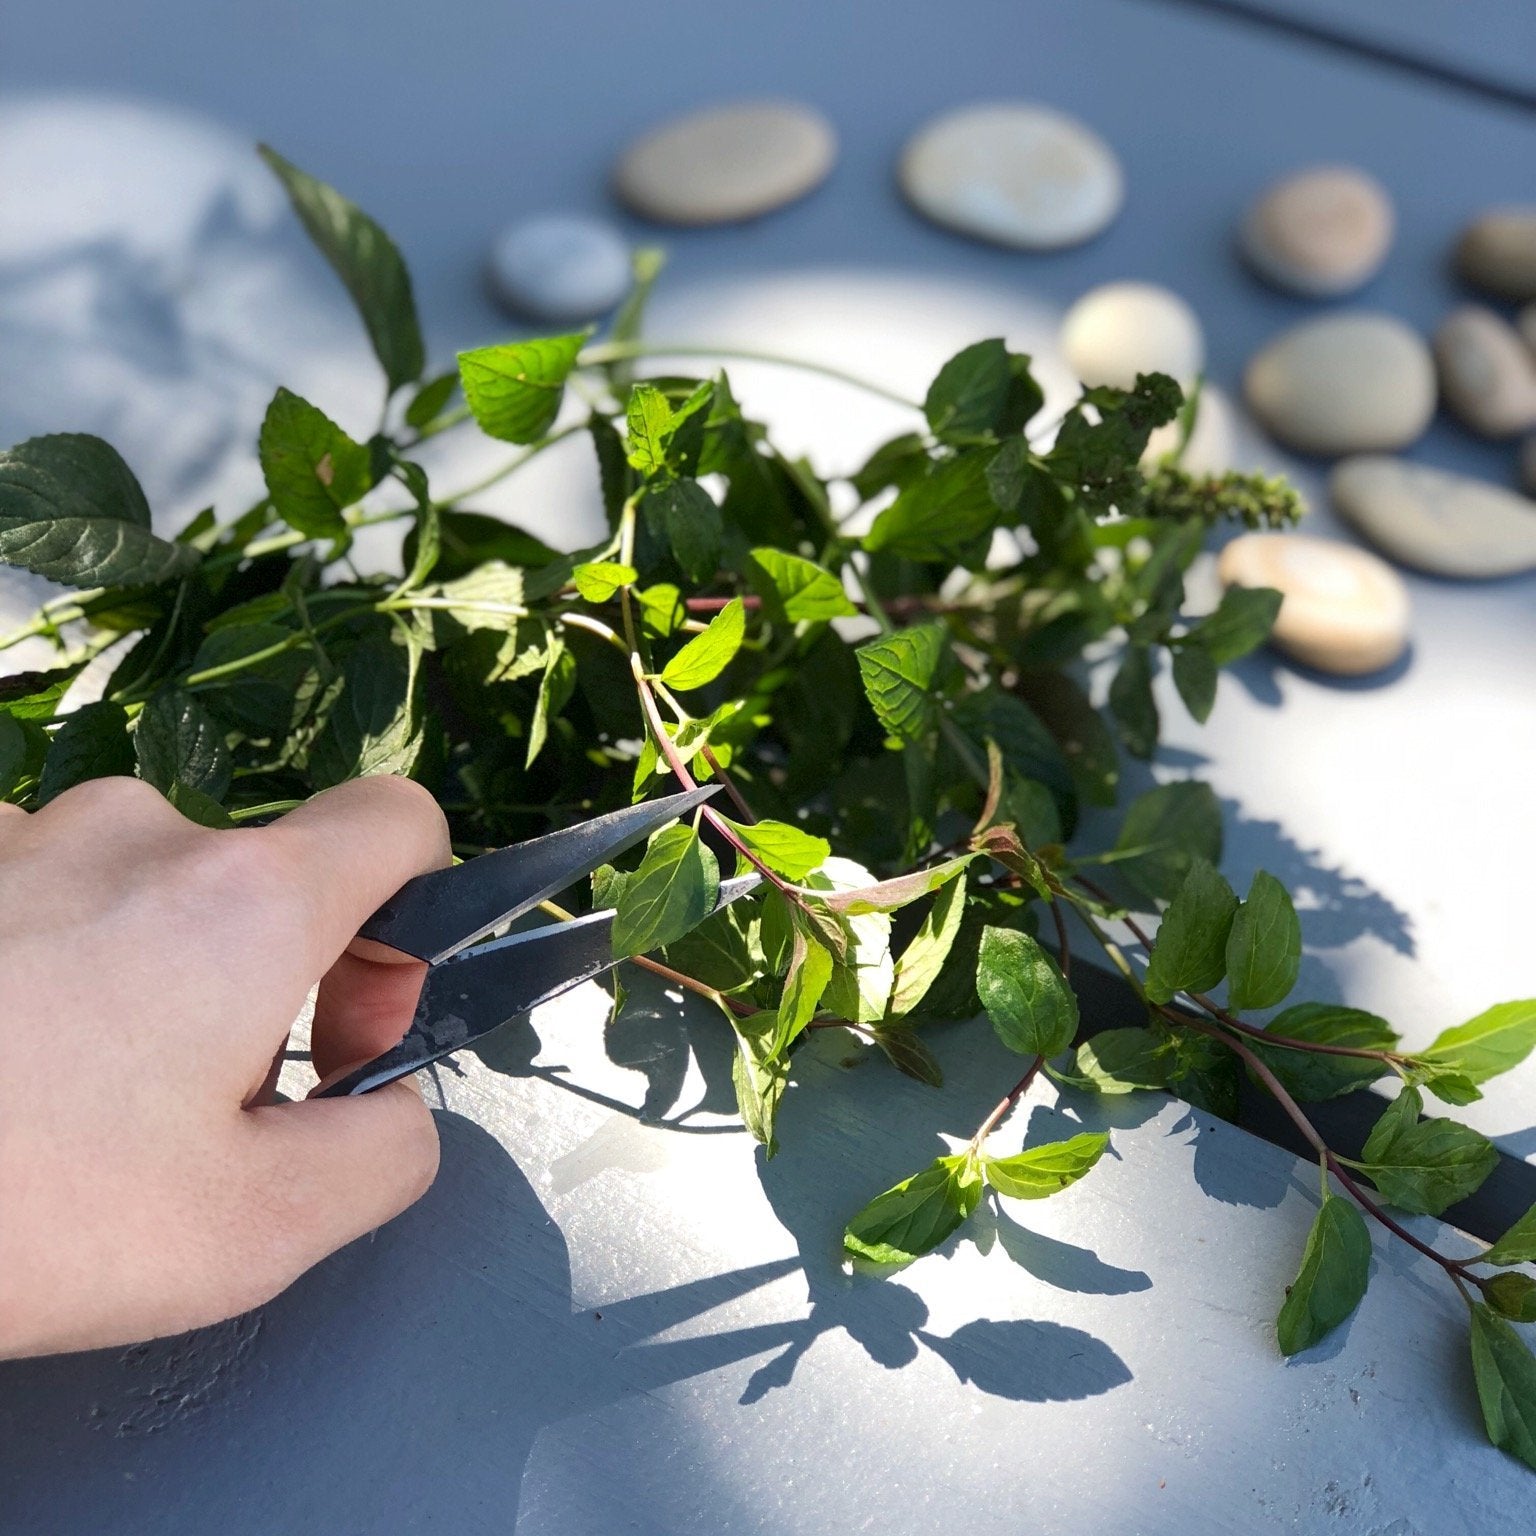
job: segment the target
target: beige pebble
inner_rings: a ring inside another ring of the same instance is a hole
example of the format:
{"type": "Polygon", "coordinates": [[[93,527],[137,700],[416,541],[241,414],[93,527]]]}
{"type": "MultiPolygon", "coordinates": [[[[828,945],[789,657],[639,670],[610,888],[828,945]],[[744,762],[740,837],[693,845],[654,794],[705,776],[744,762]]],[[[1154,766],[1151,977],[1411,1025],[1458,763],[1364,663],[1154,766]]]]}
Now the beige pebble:
{"type": "Polygon", "coordinates": [[[1268,281],[1286,290],[1314,297],[1338,296],[1358,289],[1378,272],[1391,247],[1396,219],[1390,197],[1376,180],[1360,170],[1345,166],[1324,166],[1297,172],[1273,184],[1252,204],[1238,232],[1240,248],[1252,267],[1268,281]]]}
{"type": "Polygon", "coordinates": [[[1379,549],[1397,561],[1435,575],[1476,579],[1506,576],[1536,569],[1536,503],[1505,487],[1387,456],[1366,455],[1344,460],[1331,474],[1330,491],[1336,510],[1379,549]]]}
{"type": "Polygon", "coordinates": [[[1084,384],[1131,389],[1139,374],[1161,372],[1188,386],[1200,373],[1204,364],[1204,341],[1200,323],[1190,306],[1176,293],[1157,285],[1139,282],[1113,282],[1088,291],[1069,308],[1062,322],[1059,345],[1069,366],[1084,384]]]}
{"type": "Polygon", "coordinates": [[[814,109],[788,101],[751,101],[716,106],[663,123],[630,145],[619,160],[613,176],[614,188],[623,201],[643,216],[667,223],[699,226],[754,218],[805,195],[826,179],[836,159],[836,136],[830,124],[814,109]]]}
{"type": "Polygon", "coordinates": [[[1479,306],[1463,306],[1448,316],[1435,333],[1433,345],[1441,393],[1451,411],[1468,426],[1485,437],[1500,439],[1512,437],[1536,426],[1536,357],[1526,346],[1519,333],[1498,315],[1479,306]]]}
{"type": "Polygon", "coordinates": [[[1269,642],[1301,663],[1331,674],[1354,677],[1387,668],[1403,654],[1409,639],[1410,603],[1406,586],[1396,572],[1378,557],[1353,545],[1290,533],[1249,533],[1230,541],[1219,557],[1218,570],[1223,586],[1268,587],[1281,591],[1283,600],[1269,642]]]}
{"type": "Polygon", "coordinates": [[[1423,339],[1396,317],[1364,310],[1343,312],[1305,321],[1273,339],[1251,359],[1244,377],[1245,398],[1266,429],[1281,442],[1307,453],[1334,455],[1408,446],[1422,434],[1434,413],[1436,390],[1433,360],[1423,339]]]}
{"type": "Polygon", "coordinates": [[[1455,249],[1455,264],[1464,279],[1497,296],[1518,301],[1536,299],[1536,206],[1493,208],[1476,217],[1463,231],[1455,249]]]}
{"type": "MultiPolygon", "coordinates": [[[[1232,468],[1235,456],[1235,431],[1231,404],[1221,390],[1206,382],[1201,388],[1196,416],[1189,440],[1179,461],[1180,467],[1196,475],[1218,475],[1232,468]]],[[[1142,462],[1149,469],[1179,446],[1180,426],[1176,419],[1151,433],[1142,462]]]]}

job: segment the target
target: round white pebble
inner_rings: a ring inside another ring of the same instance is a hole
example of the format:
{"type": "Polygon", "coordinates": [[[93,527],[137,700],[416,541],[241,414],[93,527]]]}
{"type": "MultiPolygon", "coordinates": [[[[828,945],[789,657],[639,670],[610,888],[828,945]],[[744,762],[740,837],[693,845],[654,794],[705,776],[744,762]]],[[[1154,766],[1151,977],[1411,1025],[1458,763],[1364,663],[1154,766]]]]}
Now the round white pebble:
{"type": "Polygon", "coordinates": [[[1435,370],[1429,348],[1417,334],[1395,317],[1366,311],[1350,311],[1303,322],[1270,341],[1250,362],[1243,379],[1246,401],[1268,431],[1281,442],[1305,452],[1332,455],[1405,447],[1418,438],[1429,424],[1436,402],[1435,370]]]}
{"type": "Polygon", "coordinates": [[[1463,306],[1448,316],[1435,333],[1433,347],[1443,397],[1454,414],[1477,433],[1493,439],[1508,439],[1536,427],[1536,358],[1517,331],[1497,314],[1477,306],[1463,306]]]}
{"type": "Polygon", "coordinates": [[[1518,301],[1536,299],[1536,207],[1507,207],[1487,210],[1463,230],[1455,251],[1455,261],[1461,275],[1476,286],[1501,297],[1518,301]]]}
{"type": "Polygon", "coordinates": [[[916,209],[935,222],[971,236],[1024,250],[1051,250],[1077,245],[1100,233],[1116,217],[1124,198],[1124,176],[1114,152],[1098,135],[1070,116],[1039,105],[1005,102],[967,106],[928,122],[907,144],[898,167],[901,189],[916,209]]]}
{"type": "Polygon", "coordinates": [[[1237,537],[1223,549],[1217,567],[1223,586],[1268,587],[1280,591],[1283,599],[1269,642],[1304,664],[1333,675],[1362,676],[1392,665],[1404,652],[1409,638],[1410,600],[1404,581],[1381,559],[1352,545],[1294,534],[1254,533],[1237,537]]]}
{"type": "Polygon", "coordinates": [[[1088,291],[1069,308],[1061,326],[1060,345],[1069,367],[1085,385],[1108,385],[1122,389],[1133,388],[1138,374],[1157,372],[1168,374],[1185,386],[1192,382],[1204,366],[1204,342],[1199,320],[1188,304],[1174,292],[1153,284],[1127,281],[1108,284],[1088,291]]]}
{"type": "Polygon", "coordinates": [[[752,219],[804,196],[827,179],[837,156],[836,132],[823,116],[805,105],[782,101],[750,101],[717,106],[663,123],[633,143],[619,159],[612,182],[619,197],[640,215],[662,222],[684,225],[706,225],[752,219]]]}
{"type": "Polygon", "coordinates": [[[602,220],[563,215],[528,218],[508,228],[494,243],[489,262],[489,282],[496,297],[511,310],[538,320],[581,321],[597,317],[614,307],[626,294],[632,281],[630,247],[617,230],[602,220]]]}
{"type": "Polygon", "coordinates": [[[1390,457],[1367,455],[1346,460],[1334,469],[1329,488],[1336,509],[1378,548],[1399,562],[1436,575],[1466,578],[1501,577],[1536,569],[1536,503],[1504,487],[1390,457]]]}
{"type": "Polygon", "coordinates": [[[1379,270],[1390,249],[1395,227],[1394,209],[1387,193],[1374,179],[1356,168],[1339,166],[1308,169],[1287,177],[1268,188],[1250,208],[1240,228],[1239,245],[1252,268],[1279,288],[1311,297],[1334,297],[1357,290],[1379,270]]]}

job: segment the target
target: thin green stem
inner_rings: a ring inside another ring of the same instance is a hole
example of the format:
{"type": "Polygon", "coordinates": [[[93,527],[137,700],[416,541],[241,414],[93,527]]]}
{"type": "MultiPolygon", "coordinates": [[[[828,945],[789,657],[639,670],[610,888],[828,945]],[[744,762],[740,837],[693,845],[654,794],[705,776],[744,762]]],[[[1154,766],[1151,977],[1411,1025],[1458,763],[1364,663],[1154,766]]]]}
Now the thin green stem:
{"type": "Polygon", "coordinates": [[[440,510],[451,508],[468,497],[474,496],[500,483],[552,446],[586,429],[586,421],[570,424],[534,442],[523,452],[488,475],[443,498],[436,499],[433,504],[440,510]]]}

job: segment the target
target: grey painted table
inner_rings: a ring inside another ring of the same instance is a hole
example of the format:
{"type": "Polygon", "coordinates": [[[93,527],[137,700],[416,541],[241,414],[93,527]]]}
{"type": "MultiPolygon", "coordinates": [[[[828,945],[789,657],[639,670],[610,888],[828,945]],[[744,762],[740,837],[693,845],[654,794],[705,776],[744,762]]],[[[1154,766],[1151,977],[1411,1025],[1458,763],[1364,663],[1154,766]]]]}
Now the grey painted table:
{"type": "MultiPolygon", "coordinates": [[[[1008,1070],[983,1028],[957,1027],[936,1040],[950,1083],[934,1096],[827,1045],[802,1059],[779,1160],[763,1167],[731,1122],[719,1034],[666,1000],[615,1030],[589,991],[440,1078],[444,1173],[422,1207],[325,1266],[263,1313],[181,1342],[0,1370],[0,1531],[484,1532],[933,1530],[1499,1532],[1527,1527],[1528,1475],[1480,1442],[1453,1304],[1425,1268],[1380,1245],[1372,1294],[1346,1331],[1304,1360],[1278,1362],[1270,1322],[1316,1199],[1311,1169],[1177,1104],[1115,1106],[1117,1158],[1059,1200],[984,1217],[982,1237],[880,1285],[837,1268],[837,1225],[847,1210],[972,1126],[1008,1070]]],[[[1106,277],[1149,276],[1183,290],[1207,321],[1215,382],[1230,392],[1247,351],[1304,307],[1251,285],[1227,250],[1232,214],[1263,177],[1312,158],[1359,159],[1394,187],[1404,235],[1368,299],[1428,325],[1453,297],[1440,257],[1461,217],[1484,202],[1529,193],[1536,125],[1510,108],[1155,0],[754,7],[637,9],[585,0],[551,11],[459,0],[434,12],[344,0],[314,11],[154,0],[127,31],[99,2],[61,0],[8,17],[0,73],[0,437],[86,426],[123,446],[168,522],[251,489],[248,442],[278,377],[336,410],[374,390],[356,331],[243,146],[264,135],[379,213],[412,257],[436,355],[502,329],[475,282],[485,238],[515,208],[601,206],[603,168],[621,137],[675,104],[742,91],[788,91],[829,109],[846,141],[834,181],[812,200],[756,227],[676,237],[658,328],[807,350],[917,385],[960,342],[1000,332],[1038,352],[1057,389],[1053,319],[1074,293],[1106,277]],[[1133,191],[1122,222],[1086,251],[1039,260],[970,247],[917,223],[891,196],[890,157],[913,122],[955,100],[1016,92],[1081,111],[1125,154],[1133,191]]],[[[1207,775],[1229,802],[1233,878],[1267,864],[1304,893],[1310,993],[1372,1004],[1419,1038],[1495,999],[1531,992],[1529,964],[1483,914],[1524,891],[1517,851],[1532,843],[1526,767],[1535,755],[1536,583],[1470,588],[1414,580],[1418,635],[1411,663],[1378,687],[1340,688],[1257,658],[1230,683],[1207,730],[1176,728],[1163,766],[1207,775]]],[[[747,370],[741,389],[832,466],[892,425],[867,403],[747,370]]],[[[577,453],[508,486],[494,506],[573,539],[591,507],[589,468],[577,453]]],[[[1536,1071],[1514,1074],[1477,1112],[1512,1151],[1536,1152],[1536,1071]]],[[[1504,476],[1501,457],[1440,426],[1421,451],[1435,461],[1504,476]]],[[[1039,1094],[1020,1136],[1106,1112],[1039,1094]]],[[[1509,55],[1536,56],[1529,7],[1508,8],[1509,55]]],[[[438,483],[475,475],[479,450],[447,446],[438,483]]],[[[1457,24],[1420,6],[1411,21],[1449,46],[1457,24]]],[[[1288,463],[1238,423],[1245,458],[1288,463]]]]}

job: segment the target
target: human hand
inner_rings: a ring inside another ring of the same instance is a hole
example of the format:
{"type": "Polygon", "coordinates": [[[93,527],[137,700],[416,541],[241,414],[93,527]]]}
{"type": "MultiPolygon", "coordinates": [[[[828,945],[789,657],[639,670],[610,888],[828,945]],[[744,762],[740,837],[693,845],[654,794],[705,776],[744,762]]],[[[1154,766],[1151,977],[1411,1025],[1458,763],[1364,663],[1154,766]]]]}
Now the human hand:
{"type": "Polygon", "coordinates": [[[186,820],[146,783],[114,777],[81,784],[33,815],[0,804],[0,1357],[91,1348],[168,1335],[234,1315],[273,1297],[318,1260],[396,1215],[424,1192],[437,1170],[437,1132],[419,1093],[404,1081],[362,1097],[275,1104],[272,1091],[287,1034],[315,980],[322,978],[311,1037],[315,1067],[325,1081],[396,1043],[410,1022],[425,966],[354,935],[365,918],[410,877],[449,862],[447,826],[431,797],[406,779],[372,778],[339,785],[267,828],[211,831],[186,820]]]}

